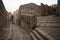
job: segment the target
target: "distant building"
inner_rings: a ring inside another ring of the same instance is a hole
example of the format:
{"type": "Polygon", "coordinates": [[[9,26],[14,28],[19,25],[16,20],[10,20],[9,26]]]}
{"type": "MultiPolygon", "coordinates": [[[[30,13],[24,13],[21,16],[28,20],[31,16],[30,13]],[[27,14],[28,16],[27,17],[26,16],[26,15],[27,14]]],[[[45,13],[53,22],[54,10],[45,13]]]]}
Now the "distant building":
{"type": "Polygon", "coordinates": [[[58,6],[60,6],[60,0],[58,0],[58,6]]]}
{"type": "Polygon", "coordinates": [[[57,10],[60,16],[60,0],[58,0],[58,6],[57,10]]]}
{"type": "Polygon", "coordinates": [[[13,22],[16,24],[20,25],[20,15],[19,10],[16,10],[13,15],[13,22]]]}

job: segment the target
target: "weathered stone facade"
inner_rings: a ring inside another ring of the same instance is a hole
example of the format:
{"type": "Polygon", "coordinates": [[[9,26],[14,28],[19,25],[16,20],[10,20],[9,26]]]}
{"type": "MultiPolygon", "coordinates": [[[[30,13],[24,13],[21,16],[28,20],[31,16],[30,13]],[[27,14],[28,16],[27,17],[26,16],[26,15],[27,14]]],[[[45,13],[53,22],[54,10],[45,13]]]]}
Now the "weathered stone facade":
{"type": "Polygon", "coordinates": [[[49,9],[50,9],[48,5],[44,5],[42,2],[40,8],[42,9],[40,9],[42,17],[43,16],[48,16],[49,14],[49,9]]]}
{"type": "Polygon", "coordinates": [[[13,22],[16,24],[20,25],[20,21],[19,23],[20,19],[20,15],[19,10],[16,10],[12,16],[13,16],[13,22]]]}
{"type": "Polygon", "coordinates": [[[37,21],[36,23],[36,21],[37,19],[35,15],[33,14],[24,14],[22,15],[21,16],[21,27],[26,30],[30,31],[34,29],[36,26],[37,21]]]}
{"type": "Polygon", "coordinates": [[[60,0],[58,0],[58,5],[57,3],[58,7],[57,9],[58,11],[59,16],[60,14],[60,0]]]}
{"type": "Polygon", "coordinates": [[[30,4],[21,5],[19,10],[21,11],[21,14],[35,14],[37,16],[41,15],[40,14],[40,7],[37,5],[33,3],[28,3],[30,4]]]}
{"type": "Polygon", "coordinates": [[[1,27],[3,27],[8,24],[7,20],[8,22],[8,18],[7,15],[8,17],[7,13],[8,13],[5,8],[3,4],[2,0],[0,0],[0,25],[0,29],[3,29],[1,27]]]}

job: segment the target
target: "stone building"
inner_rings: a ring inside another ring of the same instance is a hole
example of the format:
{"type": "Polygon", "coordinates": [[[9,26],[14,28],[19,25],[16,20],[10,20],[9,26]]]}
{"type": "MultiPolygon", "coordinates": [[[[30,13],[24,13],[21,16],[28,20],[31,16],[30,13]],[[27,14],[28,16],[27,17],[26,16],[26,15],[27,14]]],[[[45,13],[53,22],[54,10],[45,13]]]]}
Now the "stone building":
{"type": "Polygon", "coordinates": [[[16,25],[20,25],[20,11],[18,10],[16,10],[12,16],[13,16],[13,23],[18,24],[16,25]]]}
{"type": "Polygon", "coordinates": [[[30,4],[21,5],[19,9],[20,11],[21,9],[21,14],[35,14],[36,16],[40,16],[41,15],[40,12],[40,6],[37,5],[33,3],[28,3],[30,4]]]}
{"type": "Polygon", "coordinates": [[[58,0],[58,6],[60,6],[60,0],[58,0]]]}
{"type": "Polygon", "coordinates": [[[53,6],[49,6],[46,4],[45,6],[42,2],[40,8],[40,9],[42,16],[46,16],[53,15],[58,15],[57,10],[57,4],[51,5],[53,6]]]}
{"type": "Polygon", "coordinates": [[[50,15],[58,15],[57,8],[57,4],[53,4],[55,5],[50,6],[50,10],[49,11],[50,15]]]}
{"type": "Polygon", "coordinates": [[[40,9],[42,16],[48,16],[49,15],[49,11],[50,7],[46,4],[45,6],[42,2],[40,8],[40,9]]]}
{"type": "Polygon", "coordinates": [[[3,27],[8,24],[8,18],[7,13],[8,13],[5,8],[3,4],[2,0],[0,0],[0,27],[2,29],[1,27],[3,27]]]}
{"type": "Polygon", "coordinates": [[[25,5],[21,5],[18,11],[18,10],[14,12],[13,16],[14,18],[13,19],[15,23],[17,23],[18,25],[21,25],[21,21],[22,19],[21,19],[21,14],[23,16],[24,15],[24,18],[26,18],[28,20],[31,19],[30,21],[32,22],[32,19],[31,18],[32,18],[34,19],[33,16],[32,17],[31,16],[28,16],[28,15],[33,15],[34,14],[35,16],[41,16],[39,15],[40,14],[40,7],[37,5],[32,3],[26,4],[25,5]],[[31,18],[28,18],[28,17],[31,17],[31,18]],[[27,14],[29,14],[27,15],[27,14]],[[24,15],[25,14],[25,15],[24,15]],[[25,16],[26,16],[26,17],[25,16]]]}
{"type": "Polygon", "coordinates": [[[58,5],[57,3],[58,6],[57,11],[60,16],[60,0],[58,0],[58,5]]]}
{"type": "Polygon", "coordinates": [[[24,14],[22,15],[21,16],[21,27],[26,30],[29,31],[33,30],[36,26],[36,22],[37,24],[36,20],[37,20],[35,15],[33,14],[24,14]]]}
{"type": "Polygon", "coordinates": [[[8,19],[9,23],[11,21],[12,13],[10,12],[7,13],[8,19]]]}

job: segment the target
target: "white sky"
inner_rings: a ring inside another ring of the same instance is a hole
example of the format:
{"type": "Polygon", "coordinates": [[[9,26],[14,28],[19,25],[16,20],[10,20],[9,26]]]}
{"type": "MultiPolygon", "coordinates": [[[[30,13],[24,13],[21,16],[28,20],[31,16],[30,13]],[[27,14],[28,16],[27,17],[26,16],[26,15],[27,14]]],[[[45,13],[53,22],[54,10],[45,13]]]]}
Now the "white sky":
{"type": "Polygon", "coordinates": [[[3,0],[3,2],[7,11],[10,12],[12,12],[19,8],[19,6],[25,4],[33,2],[31,3],[37,3],[35,4],[40,5],[40,3],[49,4],[47,5],[57,4],[57,0],[3,0]]]}

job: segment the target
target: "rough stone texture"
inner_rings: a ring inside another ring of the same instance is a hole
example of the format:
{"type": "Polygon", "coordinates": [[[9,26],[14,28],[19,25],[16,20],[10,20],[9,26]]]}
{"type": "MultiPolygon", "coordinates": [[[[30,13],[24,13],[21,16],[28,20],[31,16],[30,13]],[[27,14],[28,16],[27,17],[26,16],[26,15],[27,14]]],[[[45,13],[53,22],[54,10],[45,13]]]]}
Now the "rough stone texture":
{"type": "Polygon", "coordinates": [[[57,11],[58,9],[58,13],[60,16],[60,0],[58,0],[58,6],[57,11]]]}
{"type": "MultiPolygon", "coordinates": [[[[59,30],[60,32],[60,27],[41,27],[37,28],[41,31],[44,31],[42,32],[48,34],[49,35],[56,40],[60,40],[60,34],[59,30]]],[[[48,37],[47,35],[45,36],[48,37]]],[[[43,35],[43,34],[42,33],[42,35],[43,35]]]]}
{"type": "Polygon", "coordinates": [[[13,22],[18,25],[20,25],[20,14],[19,10],[16,10],[13,15],[13,22]]]}
{"type": "Polygon", "coordinates": [[[53,26],[54,27],[58,26],[59,28],[60,24],[59,26],[60,22],[60,17],[58,16],[44,16],[42,17],[37,17],[37,25],[44,27],[44,26],[47,27],[45,26],[52,27],[53,26]]]}
{"type": "Polygon", "coordinates": [[[41,15],[42,16],[46,16],[53,15],[57,15],[56,11],[57,13],[57,5],[55,4],[51,6],[46,5],[48,4],[44,5],[42,2],[40,7],[41,15]]]}
{"type": "Polygon", "coordinates": [[[21,15],[21,27],[26,30],[29,31],[33,30],[36,26],[36,20],[37,20],[34,14],[25,14],[21,15]]]}
{"type": "Polygon", "coordinates": [[[30,4],[21,5],[19,9],[20,11],[21,9],[21,14],[35,14],[37,16],[41,15],[40,14],[40,6],[37,5],[33,3],[28,3],[30,4]]]}
{"type": "Polygon", "coordinates": [[[58,0],[58,6],[60,6],[60,0],[58,0]]]}
{"type": "Polygon", "coordinates": [[[51,15],[57,15],[55,16],[59,15],[58,10],[57,8],[59,7],[55,4],[51,6],[51,10],[50,11],[51,15]]]}
{"type": "Polygon", "coordinates": [[[18,24],[19,25],[21,25],[21,20],[20,15],[23,14],[21,15],[26,14],[34,14],[36,16],[40,16],[40,7],[37,5],[33,3],[28,3],[30,4],[21,5],[19,9],[20,10],[18,10],[14,12],[16,14],[13,14],[14,19],[13,17],[14,22],[18,24]],[[38,13],[38,14],[37,15],[37,13],[38,13]],[[15,15],[16,15],[16,16],[15,17],[15,15]]]}
{"type": "Polygon", "coordinates": [[[37,16],[45,16],[52,15],[56,14],[57,9],[57,5],[48,6],[47,3],[45,6],[42,2],[40,6],[37,5],[33,3],[28,3],[30,4],[21,5],[19,9],[22,14],[26,14],[24,13],[29,14],[27,13],[35,14],[37,16]]]}
{"type": "Polygon", "coordinates": [[[2,0],[0,0],[0,29],[2,29],[6,24],[7,26],[7,20],[8,22],[7,18],[8,20],[7,15],[7,11],[6,11],[4,6],[2,0]]]}
{"type": "Polygon", "coordinates": [[[11,12],[9,12],[7,14],[8,16],[9,22],[12,16],[11,12]]]}
{"type": "Polygon", "coordinates": [[[50,9],[48,5],[44,5],[42,2],[40,7],[41,9],[40,8],[41,14],[42,16],[46,16],[49,15],[49,9],[50,9]]]}
{"type": "Polygon", "coordinates": [[[60,16],[44,16],[42,17],[38,17],[37,19],[37,23],[38,29],[39,29],[46,33],[47,34],[48,34],[57,40],[60,40],[59,36],[60,38],[60,31],[59,33],[60,29],[60,16]]]}
{"type": "Polygon", "coordinates": [[[1,33],[0,31],[0,40],[32,40],[29,34],[30,33],[28,33],[24,30],[21,28],[19,28],[21,27],[17,25],[10,22],[10,24],[6,27],[4,29],[1,33]]]}
{"type": "MultiPolygon", "coordinates": [[[[49,29],[48,27],[39,27],[39,28],[36,28],[30,32],[31,37],[33,38],[33,40],[57,40],[55,38],[51,36],[51,34],[48,34],[48,32],[45,31],[48,31],[47,29],[49,29]],[[46,28],[46,29],[45,28],[46,28]],[[45,30],[44,29],[45,29],[45,30]]],[[[54,34],[53,32],[52,34],[54,34]]],[[[50,32],[50,31],[49,32],[50,32]]]]}

